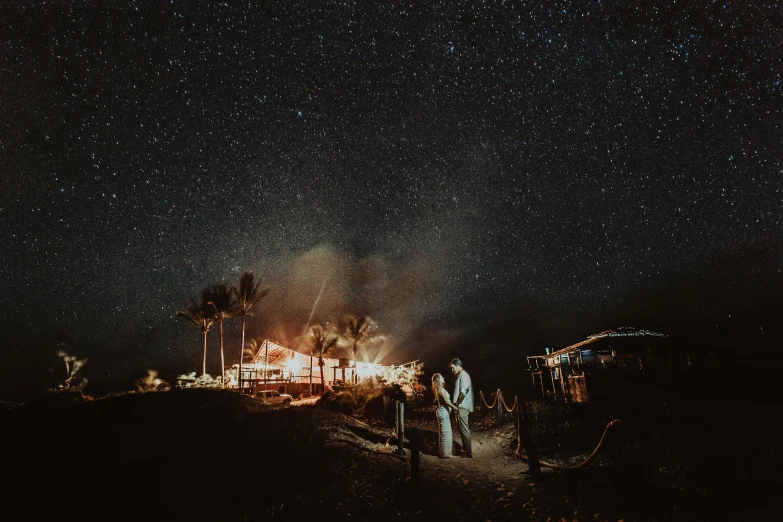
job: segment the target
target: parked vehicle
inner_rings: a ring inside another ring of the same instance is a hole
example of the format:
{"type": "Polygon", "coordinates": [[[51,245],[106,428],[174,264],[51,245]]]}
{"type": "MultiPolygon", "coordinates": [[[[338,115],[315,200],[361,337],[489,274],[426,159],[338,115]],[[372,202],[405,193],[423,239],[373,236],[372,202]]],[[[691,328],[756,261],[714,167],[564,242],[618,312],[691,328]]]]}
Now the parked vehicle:
{"type": "Polygon", "coordinates": [[[282,394],[275,390],[262,390],[255,393],[255,397],[259,399],[265,404],[289,406],[294,397],[288,394],[282,394]]]}

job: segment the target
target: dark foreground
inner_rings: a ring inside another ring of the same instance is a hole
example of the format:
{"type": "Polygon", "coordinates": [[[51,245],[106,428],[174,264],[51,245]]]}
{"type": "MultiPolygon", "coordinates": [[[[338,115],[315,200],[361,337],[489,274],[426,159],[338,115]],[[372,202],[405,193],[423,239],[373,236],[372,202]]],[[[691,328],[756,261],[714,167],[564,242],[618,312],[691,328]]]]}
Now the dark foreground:
{"type": "MultiPolygon", "coordinates": [[[[548,472],[533,482],[525,465],[513,456],[514,434],[510,424],[500,424],[487,412],[475,414],[476,460],[435,458],[435,425],[431,410],[410,408],[407,426],[419,428],[424,435],[420,481],[412,484],[409,458],[397,457],[385,447],[391,433],[368,409],[359,420],[317,405],[273,410],[230,392],[189,390],[158,393],[120,395],[92,401],[75,401],[63,398],[30,403],[0,412],[6,481],[1,499],[7,513],[25,513],[24,519],[261,521],[315,518],[322,520],[652,520],[765,519],[776,513],[780,494],[778,439],[772,431],[777,405],[716,401],[647,405],[642,416],[625,409],[626,420],[591,467],[565,472],[548,472]]],[[[530,418],[544,459],[562,464],[578,461],[593,449],[604,420],[618,412],[587,407],[532,407],[530,418]]]]}

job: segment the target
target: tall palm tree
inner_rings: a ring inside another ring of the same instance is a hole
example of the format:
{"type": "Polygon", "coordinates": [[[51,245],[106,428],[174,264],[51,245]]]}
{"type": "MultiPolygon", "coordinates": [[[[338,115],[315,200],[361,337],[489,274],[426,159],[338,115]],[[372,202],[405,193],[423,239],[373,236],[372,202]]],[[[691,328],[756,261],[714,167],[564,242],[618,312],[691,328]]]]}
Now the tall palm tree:
{"type": "Polygon", "coordinates": [[[190,301],[186,306],[186,311],[177,311],[175,315],[185,318],[199,327],[202,333],[203,341],[203,353],[202,376],[206,375],[207,332],[215,321],[213,314],[204,300],[200,306],[192,297],[190,301]]]}
{"type": "Polygon", "coordinates": [[[231,288],[236,304],[237,314],[241,319],[241,338],[239,364],[238,372],[239,376],[238,383],[240,393],[242,393],[242,366],[245,343],[245,330],[246,318],[253,315],[250,312],[250,308],[269,293],[269,288],[260,288],[262,281],[254,282],[254,276],[253,272],[244,272],[240,278],[238,288],[232,284],[231,288]]]}
{"type": "Polygon", "coordinates": [[[221,388],[225,386],[225,368],[223,334],[223,324],[225,320],[236,315],[237,311],[237,307],[231,287],[226,284],[218,284],[204,291],[203,298],[212,309],[214,321],[218,324],[220,341],[219,341],[221,361],[221,388]]]}
{"type": "MultiPolygon", "coordinates": [[[[55,333],[55,345],[57,348],[57,353],[58,359],[62,357],[60,353],[65,353],[65,350],[68,346],[74,339],[72,335],[68,332],[64,330],[57,329],[55,333]]],[[[53,370],[53,374],[55,378],[53,389],[57,389],[59,382],[57,378],[57,372],[53,370]]],[[[66,373],[68,373],[67,363],[66,361],[66,373]]]]}
{"type": "Polygon", "coordinates": [[[322,388],[322,393],[325,389],[325,381],[323,368],[325,364],[324,358],[331,348],[335,346],[339,340],[339,336],[337,332],[330,328],[324,328],[321,324],[317,324],[310,327],[305,341],[312,355],[318,358],[318,364],[320,369],[322,388]]]}
{"type": "Polygon", "coordinates": [[[245,345],[243,352],[243,361],[244,357],[248,356],[254,359],[257,355],[262,345],[259,344],[258,340],[254,338],[248,341],[245,345]]]}
{"type": "Polygon", "coordinates": [[[350,345],[355,360],[358,353],[359,347],[373,338],[373,334],[378,325],[368,316],[357,317],[353,315],[348,314],[343,317],[342,324],[342,336],[350,345]]]}
{"type": "Polygon", "coordinates": [[[251,339],[251,340],[247,342],[243,351],[243,361],[245,357],[249,357],[254,361],[258,355],[261,348],[264,344],[259,344],[259,340],[255,339],[251,339]]]}

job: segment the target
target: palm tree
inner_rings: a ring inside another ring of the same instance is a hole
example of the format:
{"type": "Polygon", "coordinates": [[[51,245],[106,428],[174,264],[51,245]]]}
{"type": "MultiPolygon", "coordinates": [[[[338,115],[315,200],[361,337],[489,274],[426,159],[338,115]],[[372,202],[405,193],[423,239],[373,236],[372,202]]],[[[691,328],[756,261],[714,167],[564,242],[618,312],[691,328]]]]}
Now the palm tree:
{"type": "Polygon", "coordinates": [[[241,319],[241,338],[238,374],[239,374],[238,385],[239,392],[242,393],[242,366],[245,343],[245,328],[246,318],[252,315],[249,310],[255,304],[269,293],[269,288],[260,289],[261,281],[254,283],[254,276],[253,272],[245,272],[240,278],[239,287],[233,286],[231,288],[236,304],[237,310],[237,314],[241,319]]]}
{"type": "Polygon", "coordinates": [[[247,342],[243,351],[243,356],[249,356],[254,361],[258,355],[261,348],[264,345],[259,343],[258,339],[252,339],[247,342]]]}
{"type": "Polygon", "coordinates": [[[318,364],[320,368],[322,388],[322,393],[325,389],[325,381],[323,368],[325,364],[324,358],[330,349],[336,345],[339,339],[339,335],[333,329],[329,328],[325,329],[322,325],[317,324],[310,327],[307,335],[306,342],[312,355],[318,358],[318,364]]]}
{"type": "Polygon", "coordinates": [[[205,301],[200,306],[192,297],[190,301],[186,306],[186,311],[177,311],[176,315],[186,319],[198,326],[201,330],[203,338],[203,353],[202,376],[206,375],[206,359],[207,343],[206,336],[210,328],[215,321],[214,317],[205,301]]]}
{"type": "Polygon", "coordinates": [[[353,355],[355,360],[358,353],[359,347],[373,338],[373,333],[377,326],[374,320],[367,316],[358,317],[348,314],[343,317],[342,324],[342,334],[344,339],[350,344],[353,355]]]}
{"type": "Polygon", "coordinates": [[[225,366],[223,336],[223,322],[237,314],[237,307],[233,293],[229,285],[225,284],[219,284],[205,290],[203,296],[204,301],[212,308],[214,321],[219,325],[221,365],[221,387],[225,386],[225,366]]]}
{"type": "MultiPolygon", "coordinates": [[[[65,330],[58,329],[55,333],[55,346],[57,347],[57,351],[58,359],[62,357],[60,354],[65,352],[66,347],[74,340],[73,336],[65,330]]],[[[53,368],[53,374],[55,377],[55,381],[53,389],[57,390],[59,382],[57,378],[57,373],[53,368]]],[[[66,375],[68,372],[67,361],[66,363],[66,375]]]]}
{"type": "Polygon", "coordinates": [[[258,354],[261,347],[259,344],[257,339],[252,339],[246,343],[243,352],[243,356],[249,356],[254,359],[258,354]]]}

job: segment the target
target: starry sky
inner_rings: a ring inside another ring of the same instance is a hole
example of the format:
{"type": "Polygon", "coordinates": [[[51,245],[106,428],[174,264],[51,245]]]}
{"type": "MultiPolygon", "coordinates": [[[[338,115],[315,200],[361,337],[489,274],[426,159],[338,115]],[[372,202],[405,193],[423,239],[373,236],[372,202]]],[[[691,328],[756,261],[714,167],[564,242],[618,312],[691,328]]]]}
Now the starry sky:
{"type": "MultiPolygon", "coordinates": [[[[386,363],[460,355],[465,361],[490,344],[500,353],[571,344],[594,332],[628,323],[646,327],[703,317],[728,321],[731,312],[776,303],[783,288],[783,117],[783,8],[764,0],[675,2],[541,1],[257,1],[193,2],[151,0],[106,2],[17,1],[0,4],[0,239],[3,245],[0,292],[5,317],[0,357],[28,370],[55,363],[54,332],[64,330],[74,338],[70,351],[89,358],[96,379],[142,373],[146,367],[196,372],[201,359],[199,330],[174,315],[207,286],[235,280],[250,269],[271,288],[248,325],[248,335],[296,345],[324,285],[312,322],[336,321],[345,312],[370,314],[391,342],[386,363]]],[[[227,363],[236,362],[238,325],[226,325],[227,363]]],[[[210,334],[210,365],[216,362],[216,335],[210,334]]]]}

